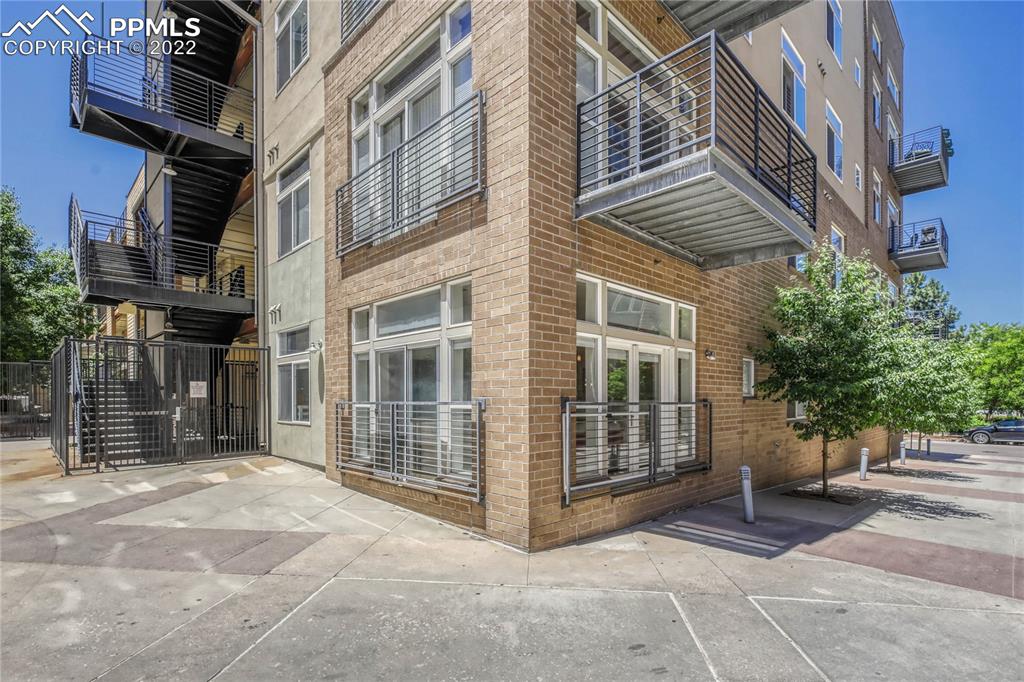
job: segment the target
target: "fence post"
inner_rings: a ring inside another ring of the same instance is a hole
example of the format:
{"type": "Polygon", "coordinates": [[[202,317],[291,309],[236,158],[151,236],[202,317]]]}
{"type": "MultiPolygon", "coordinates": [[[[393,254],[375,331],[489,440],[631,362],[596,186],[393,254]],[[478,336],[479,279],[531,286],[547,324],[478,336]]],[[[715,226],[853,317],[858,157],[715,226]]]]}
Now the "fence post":
{"type": "Polygon", "coordinates": [[[388,403],[390,431],[391,435],[390,440],[390,464],[389,466],[392,479],[397,478],[398,472],[397,462],[398,458],[397,453],[397,440],[398,440],[396,403],[388,403]]]}
{"type": "Polygon", "coordinates": [[[710,35],[710,81],[711,85],[710,90],[710,124],[711,146],[717,146],[717,57],[718,37],[716,31],[712,31],[710,35]]]}
{"type": "Polygon", "coordinates": [[[649,433],[648,440],[648,463],[649,483],[655,483],[658,460],[660,457],[660,444],[658,416],[658,403],[653,402],[649,405],[648,428],[649,433]]]}

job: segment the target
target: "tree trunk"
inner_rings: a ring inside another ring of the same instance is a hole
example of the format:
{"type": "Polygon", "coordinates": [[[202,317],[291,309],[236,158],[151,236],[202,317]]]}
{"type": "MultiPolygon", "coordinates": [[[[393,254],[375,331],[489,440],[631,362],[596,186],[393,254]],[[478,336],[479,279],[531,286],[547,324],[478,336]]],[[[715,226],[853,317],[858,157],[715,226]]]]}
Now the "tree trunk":
{"type": "Polygon", "coordinates": [[[822,497],[827,498],[829,494],[829,481],[828,458],[828,442],[827,438],[823,437],[822,444],[822,497]]]}
{"type": "Polygon", "coordinates": [[[891,465],[891,452],[892,448],[891,433],[893,432],[889,431],[890,435],[887,439],[886,458],[886,470],[891,473],[892,470],[891,465]]]}

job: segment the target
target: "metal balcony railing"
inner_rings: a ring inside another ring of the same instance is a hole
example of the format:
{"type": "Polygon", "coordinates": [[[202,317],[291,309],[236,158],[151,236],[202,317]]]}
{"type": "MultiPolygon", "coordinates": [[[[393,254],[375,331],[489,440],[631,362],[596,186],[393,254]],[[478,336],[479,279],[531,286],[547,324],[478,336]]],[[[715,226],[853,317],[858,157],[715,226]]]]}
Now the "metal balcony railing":
{"type": "Polygon", "coordinates": [[[714,31],[690,43],[577,105],[578,145],[578,196],[630,179],[668,163],[712,147],[721,150],[813,229],[815,225],[817,171],[815,155],[805,139],[714,31]]]}
{"type": "Polygon", "coordinates": [[[132,54],[126,50],[115,53],[72,55],[70,86],[72,107],[79,112],[87,99],[86,90],[93,90],[122,101],[251,143],[254,139],[253,110],[254,95],[249,89],[222,84],[161,58],[132,54]]]}
{"type": "Polygon", "coordinates": [[[483,189],[484,92],[477,92],[404,143],[385,155],[336,190],[336,254],[340,256],[367,243],[378,243],[437,216],[441,209],[483,189]]]}
{"type": "Polygon", "coordinates": [[[951,155],[951,143],[948,131],[940,126],[937,126],[920,131],[903,135],[895,139],[889,140],[889,164],[893,169],[902,165],[933,158],[947,159],[951,155]]]}
{"type": "Polygon", "coordinates": [[[165,289],[249,299],[255,299],[255,256],[251,252],[175,237],[168,239],[153,229],[144,211],[137,219],[128,219],[80,210],[76,197],[72,197],[69,208],[69,242],[79,286],[86,287],[90,278],[152,286],[165,289]]]}
{"type": "Polygon", "coordinates": [[[363,23],[370,15],[374,9],[381,5],[381,0],[343,0],[341,3],[341,43],[344,44],[349,38],[353,36],[363,23]]]}
{"type": "Polygon", "coordinates": [[[906,323],[915,334],[919,336],[932,338],[936,340],[944,340],[948,338],[951,326],[948,322],[945,313],[942,309],[931,309],[927,310],[906,310],[906,323]]]}
{"type": "Polygon", "coordinates": [[[917,251],[934,250],[941,247],[942,252],[948,253],[948,238],[942,219],[934,219],[901,225],[890,225],[889,253],[894,256],[910,254],[917,251]]]}
{"type": "Polygon", "coordinates": [[[712,464],[711,445],[712,406],[709,401],[681,403],[665,402],[586,402],[566,401],[562,410],[563,456],[563,479],[565,503],[570,504],[574,498],[623,488],[652,485],[685,473],[710,469],[712,464]]]}
{"type": "Polygon", "coordinates": [[[484,401],[479,400],[460,402],[361,402],[341,401],[336,404],[336,465],[339,469],[358,471],[402,483],[408,483],[469,495],[478,501],[482,500],[481,485],[484,401]]]}

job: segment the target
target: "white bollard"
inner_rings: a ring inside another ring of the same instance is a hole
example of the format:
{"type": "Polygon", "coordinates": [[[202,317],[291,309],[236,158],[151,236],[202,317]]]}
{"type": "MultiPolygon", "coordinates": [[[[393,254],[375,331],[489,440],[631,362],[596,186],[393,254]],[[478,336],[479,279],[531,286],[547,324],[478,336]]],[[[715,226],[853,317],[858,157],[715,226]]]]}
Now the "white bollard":
{"type": "Polygon", "coordinates": [[[905,466],[906,460],[906,446],[903,442],[900,445],[900,452],[899,457],[901,466],[905,466]]]}
{"type": "Polygon", "coordinates": [[[747,523],[754,523],[754,517],[751,480],[751,471],[749,466],[744,465],[739,468],[741,480],[743,503],[743,509],[744,521],[747,523]]]}
{"type": "Polygon", "coordinates": [[[860,452],[860,480],[864,481],[868,478],[867,474],[868,468],[869,452],[869,448],[862,448],[860,452]]]}

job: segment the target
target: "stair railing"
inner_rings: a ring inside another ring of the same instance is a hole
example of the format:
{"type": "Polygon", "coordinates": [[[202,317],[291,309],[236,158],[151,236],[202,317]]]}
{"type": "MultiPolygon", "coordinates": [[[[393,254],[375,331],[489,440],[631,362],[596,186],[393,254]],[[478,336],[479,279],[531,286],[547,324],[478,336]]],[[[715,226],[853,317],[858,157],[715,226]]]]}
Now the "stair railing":
{"type": "Polygon", "coordinates": [[[77,281],[81,287],[83,277],[88,275],[84,270],[86,258],[84,250],[87,245],[87,238],[85,233],[86,225],[76,197],[72,194],[69,205],[69,247],[71,251],[77,281]]]}

